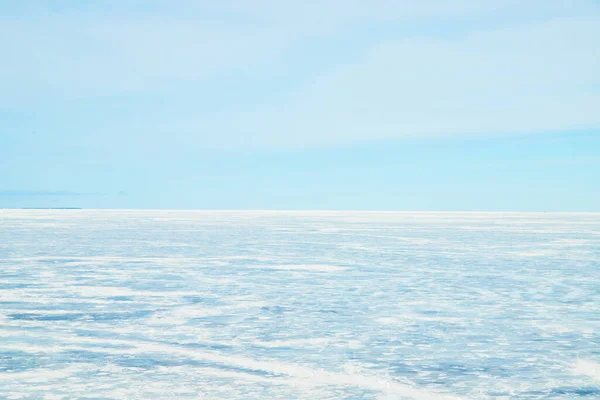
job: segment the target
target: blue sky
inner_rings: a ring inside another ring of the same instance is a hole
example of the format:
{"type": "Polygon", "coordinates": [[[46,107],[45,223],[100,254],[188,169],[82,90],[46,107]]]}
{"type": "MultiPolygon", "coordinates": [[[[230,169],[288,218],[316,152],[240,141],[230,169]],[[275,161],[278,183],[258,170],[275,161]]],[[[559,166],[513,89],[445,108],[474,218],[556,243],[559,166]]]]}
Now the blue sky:
{"type": "Polygon", "coordinates": [[[44,207],[246,209],[493,210],[502,211],[600,211],[600,5],[597,1],[429,0],[417,1],[247,1],[21,1],[0,1],[0,207],[44,207]]]}

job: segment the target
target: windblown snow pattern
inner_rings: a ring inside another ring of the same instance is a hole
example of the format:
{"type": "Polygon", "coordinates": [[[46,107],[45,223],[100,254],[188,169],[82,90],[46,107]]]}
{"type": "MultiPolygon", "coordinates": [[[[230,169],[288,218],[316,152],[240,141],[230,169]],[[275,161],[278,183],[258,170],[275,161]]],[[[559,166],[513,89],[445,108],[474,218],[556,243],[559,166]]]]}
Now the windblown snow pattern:
{"type": "Polygon", "coordinates": [[[297,212],[34,210],[0,210],[0,399],[525,399],[600,398],[600,214],[504,213],[297,212]]]}

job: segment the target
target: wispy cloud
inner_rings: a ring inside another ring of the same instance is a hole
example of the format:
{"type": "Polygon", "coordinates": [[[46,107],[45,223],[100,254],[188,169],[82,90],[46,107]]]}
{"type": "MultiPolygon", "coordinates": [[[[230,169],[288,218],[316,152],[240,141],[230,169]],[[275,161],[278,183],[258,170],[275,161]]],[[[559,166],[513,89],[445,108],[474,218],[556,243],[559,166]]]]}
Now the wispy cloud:
{"type": "Polygon", "coordinates": [[[329,145],[375,139],[473,137],[486,137],[594,129],[600,127],[600,94],[590,88],[600,83],[600,59],[595,38],[600,36],[600,17],[558,19],[533,23],[518,27],[484,30],[449,38],[419,37],[385,41],[375,46],[351,64],[340,64],[303,86],[290,91],[284,101],[249,110],[226,109],[210,115],[181,115],[175,119],[142,121],[144,135],[154,131],[157,137],[169,138],[170,143],[186,143],[187,148],[268,146],[287,147],[329,145]]]}
{"type": "Polygon", "coordinates": [[[599,58],[596,38],[600,36],[600,6],[592,0],[555,1],[475,0],[374,1],[340,0],[275,2],[267,0],[227,0],[220,2],[175,1],[167,3],[106,0],[78,6],[72,2],[59,2],[54,6],[14,6],[0,16],[0,53],[5,61],[0,64],[0,108],[36,110],[41,125],[55,132],[77,131],[73,143],[93,148],[116,141],[149,147],[179,146],[188,149],[219,148],[319,146],[387,138],[489,136],[596,128],[600,127],[599,58]],[[74,112],[74,107],[87,107],[88,113],[74,112]],[[219,107],[206,107],[220,98],[219,107]]]}

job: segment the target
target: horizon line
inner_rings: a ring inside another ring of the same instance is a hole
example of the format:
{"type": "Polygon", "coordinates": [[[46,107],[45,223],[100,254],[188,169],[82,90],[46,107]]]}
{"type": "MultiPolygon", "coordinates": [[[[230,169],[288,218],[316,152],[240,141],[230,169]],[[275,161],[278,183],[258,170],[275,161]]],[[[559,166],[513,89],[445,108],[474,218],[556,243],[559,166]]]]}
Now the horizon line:
{"type": "Polygon", "coordinates": [[[528,211],[506,210],[380,210],[358,209],[212,209],[208,208],[204,209],[200,208],[196,209],[192,208],[94,208],[72,207],[0,207],[0,210],[37,211],[168,211],[183,212],[187,211],[200,212],[275,212],[273,213],[282,212],[317,213],[321,212],[334,213],[422,213],[483,213],[542,214],[600,214],[600,211],[528,211]]]}

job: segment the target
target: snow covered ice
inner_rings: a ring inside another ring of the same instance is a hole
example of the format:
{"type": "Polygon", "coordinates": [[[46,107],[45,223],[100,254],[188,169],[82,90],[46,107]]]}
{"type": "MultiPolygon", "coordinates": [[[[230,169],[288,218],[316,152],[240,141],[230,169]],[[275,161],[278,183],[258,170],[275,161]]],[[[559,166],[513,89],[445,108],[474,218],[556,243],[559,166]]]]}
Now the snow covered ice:
{"type": "Polygon", "coordinates": [[[600,214],[504,213],[297,212],[29,210],[0,210],[0,398],[199,399],[545,399],[600,398],[600,214]]]}

